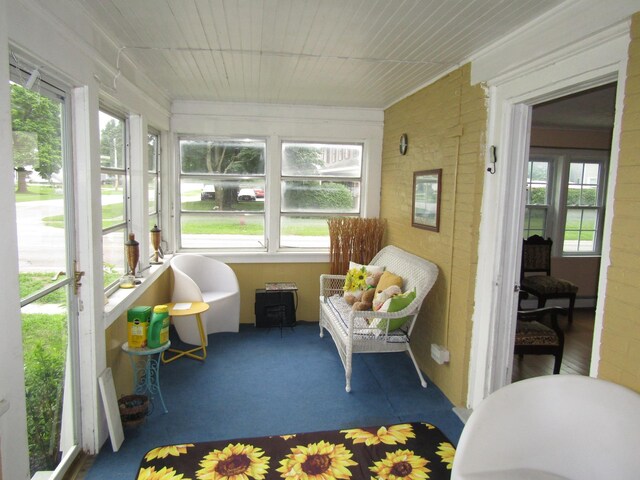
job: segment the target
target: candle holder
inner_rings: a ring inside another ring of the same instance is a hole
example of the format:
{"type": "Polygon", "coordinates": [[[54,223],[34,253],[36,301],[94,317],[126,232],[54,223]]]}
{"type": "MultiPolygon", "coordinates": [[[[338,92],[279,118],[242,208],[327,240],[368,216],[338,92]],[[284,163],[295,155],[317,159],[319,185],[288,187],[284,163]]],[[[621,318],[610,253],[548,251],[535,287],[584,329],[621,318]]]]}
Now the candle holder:
{"type": "Polygon", "coordinates": [[[150,231],[151,235],[151,243],[154,250],[153,258],[151,264],[159,265],[164,262],[160,259],[164,256],[160,248],[161,238],[161,230],[156,224],[150,231]]]}
{"type": "Polygon", "coordinates": [[[127,263],[129,270],[129,274],[135,277],[136,275],[136,268],[138,264],[139,258],[139,243],[135,239],[135,234],[129,232],[128,240],[125,244],[127,263]]]}

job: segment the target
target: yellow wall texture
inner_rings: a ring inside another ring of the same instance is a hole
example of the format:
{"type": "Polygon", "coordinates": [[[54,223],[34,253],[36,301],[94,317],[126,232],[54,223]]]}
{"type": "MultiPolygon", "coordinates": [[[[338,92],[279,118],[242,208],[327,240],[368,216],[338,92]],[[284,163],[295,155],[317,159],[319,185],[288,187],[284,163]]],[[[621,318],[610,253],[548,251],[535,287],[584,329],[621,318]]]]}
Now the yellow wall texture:
{"type": "Polygon", "coordinates": [[[422,369],[455,405],[462,405],[466,402],[473,302],[477,262],[477,253],[483,178],[486,173],[484,157],[487,116],[486,96],[483,86],[470,86],[470,65],[465,65],[440,80],[392,106],[385,111],[382,174],[381,217],[388,220],[386,243],[392,244],[432,261],[440,268],[439,276],[422,309],[412,337],[412,348],[422,369]],[[442,169],[442,189],[439,233],[411,227],[412,209],[413,171],[442,169]],[[430,358],[431,343],[447,346],[452,356],[449,364],[439,365],[430,358]],[[409,146],[406,156],[399,155],[398,143],[401,133],[407,133],[409,146]]]}
{"type": "Polygon", "coordinates": [[[607,289],[604,310],[602,341],[600,351],[599,377],[627,386],[640,392],[640,318],[638,314],[640,307],[640,297],[638,293],[640,273],[640,254],[637,243],[640,232],[640,188],[640,159],[638,155],[640,148],[640,14],[635,14],[632,23],[623,115],[622,120],[620,149],[613,212],[611,244],[611,263],[607,272],[607,289]]]}

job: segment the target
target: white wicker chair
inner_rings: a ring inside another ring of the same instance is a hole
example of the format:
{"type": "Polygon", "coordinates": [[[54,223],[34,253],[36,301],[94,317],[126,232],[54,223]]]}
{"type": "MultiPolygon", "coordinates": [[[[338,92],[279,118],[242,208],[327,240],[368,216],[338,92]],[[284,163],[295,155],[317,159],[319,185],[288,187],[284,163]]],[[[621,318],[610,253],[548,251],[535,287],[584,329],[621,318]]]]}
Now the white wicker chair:
{"type": "Polygon", "coordinates": [[[320,278],[320,336],[324,337],[324,328],[330,332],[344,366],[346,379],[346,392],[351,391],[352,354],[360,353],[408,352],[416,369],[422,386],[426,387],[426,382],[418,366],[410,346],[409,339],[422,303],[435,282],[438,274],[438,267],[430,261],[409,253],[394,246],[386,246],[371,260],[370,265],[384,266],[386,270],[402,277],[404,282],[403,287],[404,292],[416,289],[416,298],[411,304],[401,311],[391,313],[366,311],[353,311],[343,298],[344,275],[335,275],[323,274],[320,278]],[[377,328],[370,328],[366,320],[371,317],[387,319],[402,318],[408,316],[412,317],[400,330],[380,332],[377,328]]]}

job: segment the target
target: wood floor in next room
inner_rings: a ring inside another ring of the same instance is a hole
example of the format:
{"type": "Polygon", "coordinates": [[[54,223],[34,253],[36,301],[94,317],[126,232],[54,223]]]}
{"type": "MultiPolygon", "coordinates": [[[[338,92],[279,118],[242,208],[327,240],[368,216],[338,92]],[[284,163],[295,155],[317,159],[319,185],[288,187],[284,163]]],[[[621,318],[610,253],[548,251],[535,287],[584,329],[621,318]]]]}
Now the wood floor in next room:
{"type": "MultiPolygon", "coordinates": [[[[588,375],[590,366],[595,313],[594,309],[575,309],[573,323],[570,327],[565,319],[560,319],[559,323],[564,332],[565,337],[564,352],[560,374],[569,374],[588,375]]],[[[514,355],[512,381],[516,381],[534,377],[552,374],[553,370],[554,357],[550,355],[525,355],[522,359],[514,355]]]]}

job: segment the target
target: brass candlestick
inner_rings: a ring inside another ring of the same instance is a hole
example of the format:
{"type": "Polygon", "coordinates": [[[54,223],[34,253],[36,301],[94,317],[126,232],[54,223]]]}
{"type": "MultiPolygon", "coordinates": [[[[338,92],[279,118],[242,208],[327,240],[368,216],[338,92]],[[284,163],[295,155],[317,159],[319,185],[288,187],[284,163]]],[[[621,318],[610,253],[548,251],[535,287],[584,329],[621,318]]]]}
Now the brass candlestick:
{"type": "Polygon", "coordinates": [[[129,269],[129,273],[135,277],[136,273],[135,271],[139,260],[139,243],[135,239],[135,234],[129,232],[129,240],[125,243],[127,262],[129,269]]]}
{"type": "Polygon", "coordinates": [[[153,260],[150,262],[153,264],[160,264],[164,263],[160,260],[161,254],[160,250],[161,236],[161,231],[156,224],[150,231],[151,235],[151,243],[154,250],[153,260]]]}

